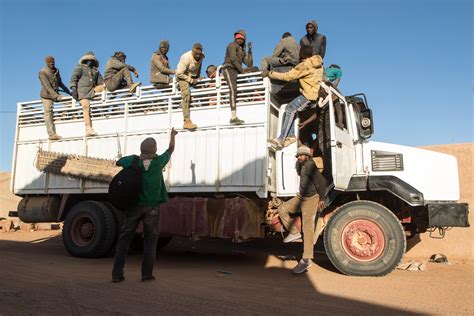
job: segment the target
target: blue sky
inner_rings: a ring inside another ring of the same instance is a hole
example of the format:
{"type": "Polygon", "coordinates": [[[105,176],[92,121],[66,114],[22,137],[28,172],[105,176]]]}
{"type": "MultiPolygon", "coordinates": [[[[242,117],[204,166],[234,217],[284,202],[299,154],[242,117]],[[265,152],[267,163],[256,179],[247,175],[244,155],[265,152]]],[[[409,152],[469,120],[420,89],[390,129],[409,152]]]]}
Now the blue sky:
{"type": "Polygon", "coordinates": [[[255,63],[259,64],[261,57],[270,54],[284,31],[290,31],[298,41],[305,33],[305,23],[312,18],[318,21],[319,32],[327,36],[327,51],[324,64],[338,63],[344,72],[340,87],[346,95],[365,92],[374,114],[375,128],[374,140],[413,146],[473,142],[473,5],[471,0],[327,1],[255,1],[240,0],[236,1],[98,1],[0,0],[0,171],[10,171],[15,125],[16,102],[39,99],[40,85],[36,74],[44,65],[44,56],[53,55],[66,85],[78,60],[86,51],[93,50],[101,63],[101,73],[108,58],[118,49],[127,53],[127,62],[136,67],[144,84],[148,84],[150,57],[161,39],[168,39],[171,45],[169,55],[172,66],[176,65],[181,54],[190,49],[196,40],[203,44],[206,55],[205,64],[222,64],[226,45],[231,41],[235,30],[242,28],[247,31],[248,39],[253,42],[255,63]]]}

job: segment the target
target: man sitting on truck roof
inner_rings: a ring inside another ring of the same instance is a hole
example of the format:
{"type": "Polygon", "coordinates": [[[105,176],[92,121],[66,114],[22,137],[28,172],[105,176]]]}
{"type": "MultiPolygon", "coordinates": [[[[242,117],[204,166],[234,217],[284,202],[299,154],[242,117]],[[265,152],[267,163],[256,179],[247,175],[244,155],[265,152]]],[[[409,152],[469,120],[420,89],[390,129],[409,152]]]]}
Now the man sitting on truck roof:
{"type": "Polygon", "coordinates": [[[56,133],[53,116],[53,108],[52,108],[54,101],[61,101],[62,97],[59,93],[59,86],[66,94],[71,94],[69,90],[62,81],[59,70],[55,66],[55,60],[53,56],[47,56],[45,59],[46,67],[42,68],[39,73],[39,79],[41,83],[41,90],[40,95],[44,110],[44,118],[47,131],[50,140],[58,140],[62,138],[56,133]]]}
{"type": "Polygon", "coordinates": [[[150,82],[156,89],[169,88],[171,81],[170,75],[175,74],[176,70],[171,69],[169,63],[168,59],[167,54],[169,50],[169,42],[166,40],[161,40],[159,45],[159,49],[153,53],[151,60],[150,78],[150,82]]]}
{"type": "Polygon", "coordinates": [[[299,192],[296,196],[285,202],[277,209],[282,223],[285,228],[289,233],[283,241],[285,244],[302,238],[301,234],[294,224],[294,219],[290,215],[295,213],[301,210],[303,223],[304,245],[304,250],[302,258],[292,272],[299,274],[307,270],[311,265],[311,261],[313,258],[313,249],[315,241],[314,231],[315,227],[316,215],[318,207],[324,208],[324,203],[320,202],[324,196],[326,191],[326,183],[324,178],[319,171],[311,155],[311,152],[309,147],[303,145],[298,148],[296,156],[297,160],[295,167],[300,178],[299,192]]]}
{"type": "Polygon", "coordinates": [[[180,58],[176,71],[176,76],[182,99],[181,104],[184,122],[183,127],[184,129],[193,130],[197,129],[197,125],[193,123],[190,117],[190,109],[191,98],[190,87],[195,86],[201,78],[200,73],[201,75],[202,62],[205,56],[203,52],[203,46],[199,43],[195,43],[190,51],[183,54],[180,58]]]}
{"type": "Polygon", "coordinates": [[[226,51],[223,67],[223,73],[228,85],[230,94],[230,98],[231,118],[229,123],[235,125],[240,125],[245,123],[244,121],[238,118],[236,113],[237,93],[237,75],[240,74],[258,71],[258,67],[253,67],[252,42],[248,42],[248,54],[245,49],[246,34],[245,30],[239,30],[234,33],[234,41],[228,44],[226,51]],[[248,66],[247,68],[242,68],[242,63],[248,66]]]}
{"type": "Polygon", "coordinates": [[[139,74],[136,69],[132,65],[125,64],[126,58],[125,52],[118,51],[109,59],[106,65],[104,75],[104,80],[107,90],[111,92],[121,89],[125,88],[129,88],[129,93],[134,93],[137,87],[141,85],[141,82],[134,83],[132,78],[130,72],[133,72],[138,79],[139,74]]]}
{"type": "Polygon", "coordinates": [[[282,66],[289,66],[293,67],[297,65],[299,60],[299,52],[300,48],[297,42],[292,36],[290,32],[285,32],[277,45],[274,50],[271,56],[267,56],[262,58],[261,63],[261,70],[271,70],[275,67],[282,66]]]}
{"type": "Polygon", "coordinates": [[[322,58],[318,55],[312,55],[312,48],[309,46],[302,46],[300,50],[300,63],[290,71],[282,73],[271,71],[262,71],[262,76],[267,76],[273,79],[288,81],[298,79],[301,87],[300,90],[301,94],[292,100],[286,107],[281,130],[279,137],[268,141],[278,149],[288,145],[296,141],[294,130],[294,122],[297,112],[313,106],[318,97],[318,93],[323,76],[322,58]]]}
{"type": "Polygon", "coordinates": [[[70,84],[73,98],[79,101],[83,109],[83,113],[86,136],[95,136],[97,134],[92,127],[92,123],[90,113],[90,101],[96,93],[102,92],[104,90],[103,79],[98,69],[99,63],[93,52],[90,51],[80,58],[79,63],[75,68],[71,77],[70,84]]]}

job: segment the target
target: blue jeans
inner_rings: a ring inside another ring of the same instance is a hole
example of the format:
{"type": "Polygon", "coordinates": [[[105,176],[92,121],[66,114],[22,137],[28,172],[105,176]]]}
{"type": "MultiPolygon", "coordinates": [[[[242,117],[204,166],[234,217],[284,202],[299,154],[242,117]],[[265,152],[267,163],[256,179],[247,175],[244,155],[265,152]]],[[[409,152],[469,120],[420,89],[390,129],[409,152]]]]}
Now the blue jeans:
{"type": "Polygon", "coordinates": [[[286,137],[295,137],[294,126],[294,122],[297,112],[303,111],[305,109],[312,106],[312,102],[302,95],[300,95],[291,101],[287,106],[285,110],[281,131],[279,138],[282,142],[286,137]]]}

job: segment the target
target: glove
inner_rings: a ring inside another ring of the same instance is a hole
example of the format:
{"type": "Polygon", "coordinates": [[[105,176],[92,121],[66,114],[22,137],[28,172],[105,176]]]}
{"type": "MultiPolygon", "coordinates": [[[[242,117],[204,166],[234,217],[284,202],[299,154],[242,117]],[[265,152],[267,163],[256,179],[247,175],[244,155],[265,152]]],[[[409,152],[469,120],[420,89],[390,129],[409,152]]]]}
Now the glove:
{"type": "Polygon", "coordinates": [[[269,72],[271,71],[267,70],[262,70],[262,73],[261,74],[263,78],[268,77],[269,77],[269,72]]]}
{"type": "Polygon", "coordinates": [[[77,89],[76,88],[72,88],[71,96],[76,100],[79,100],[78,95],[77,89]]]}

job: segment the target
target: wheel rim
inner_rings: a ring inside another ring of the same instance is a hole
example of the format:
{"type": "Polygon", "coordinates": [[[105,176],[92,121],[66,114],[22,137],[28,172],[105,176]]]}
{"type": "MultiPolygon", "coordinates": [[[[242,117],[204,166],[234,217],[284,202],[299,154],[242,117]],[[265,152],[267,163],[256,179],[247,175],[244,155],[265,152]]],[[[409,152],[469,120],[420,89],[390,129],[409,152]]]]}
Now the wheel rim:
{"type": "Polygon", "coordinates": [[[93,221],[91,217],[87,215],[83,215],[78,217],[73,221],[72,225],[71,236],[74,242],[75,243],[80,246],[86,246],[90,244],[94,238],[95,232],[95,226],[93,221]]]}
{"type": "Polygon", "coordinates": [[[341,237],[343,247],[346,254],[357,261],[370,261],[380,257],[385,247],[385,237],[383,231],[379,225],[372,221],[364,219],[360,219],[349,222],[344,228],[341,237]]]}

